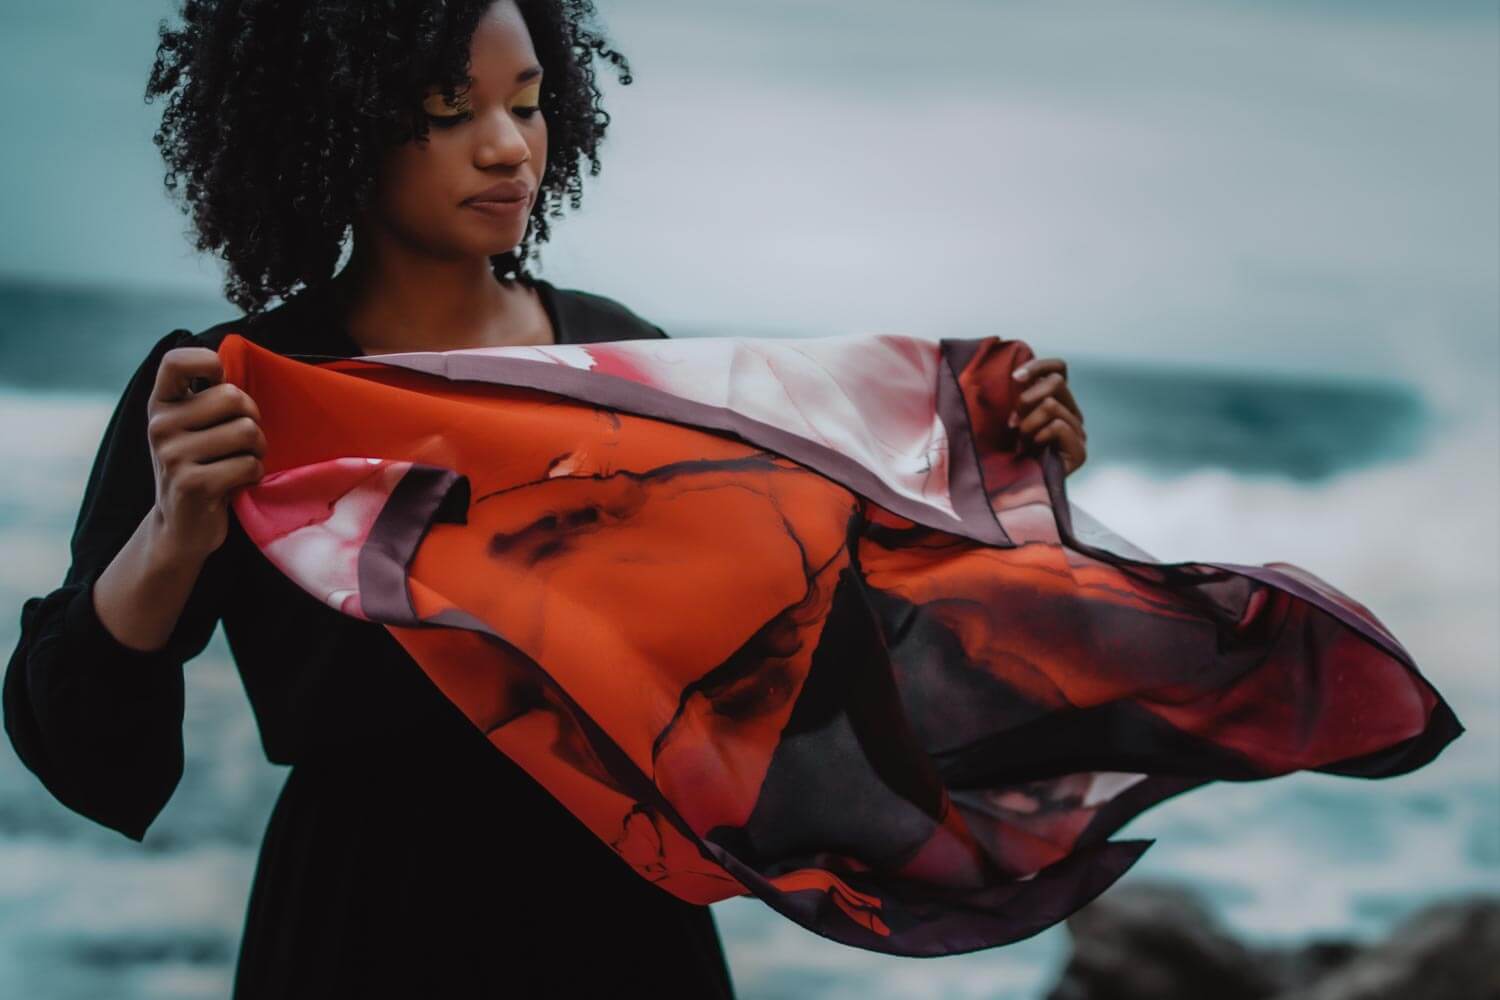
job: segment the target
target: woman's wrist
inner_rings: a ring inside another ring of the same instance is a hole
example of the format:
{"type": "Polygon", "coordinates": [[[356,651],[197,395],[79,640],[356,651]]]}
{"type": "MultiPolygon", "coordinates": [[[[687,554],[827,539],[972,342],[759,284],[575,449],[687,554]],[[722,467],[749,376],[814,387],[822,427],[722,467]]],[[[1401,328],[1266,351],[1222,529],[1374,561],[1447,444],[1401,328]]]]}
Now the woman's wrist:
{"type": "Polygon", "coordinates": [[[159,651],[168,642],[207,557],[180,543],[154,506],[122,549],[100,575],[93,585],[94,612],[105,629],[124,647],[143,653],[159,651]]]}
{"type": "Polygon", "coordinates": [[[146,571],[153,576],[172,575],[191,568],[196,572],[207,558],[207,553],[198,553],[173,531],[160,509],[154,505],[144,519],[141,527],[144,537],[143,548],[146,554],[146,571]]]}

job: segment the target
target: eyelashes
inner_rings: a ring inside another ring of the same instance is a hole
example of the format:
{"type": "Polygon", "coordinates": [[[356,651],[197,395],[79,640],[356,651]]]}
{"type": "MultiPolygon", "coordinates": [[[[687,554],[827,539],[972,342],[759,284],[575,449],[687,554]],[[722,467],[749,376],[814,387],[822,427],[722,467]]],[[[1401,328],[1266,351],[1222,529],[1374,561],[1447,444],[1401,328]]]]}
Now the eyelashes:
{"type": "MultiPolygon", "coordinates": [[[[441,129],[448,129],[471,119],[472,115],[467,112],[455,115],[438,115],[428,112],[427,117],[432,126],[441,129]]],[[[515,107],[512,110],[523,118],[529,120],[535,117],[541,110],[539,106],[533,105],[515,107]]]]}

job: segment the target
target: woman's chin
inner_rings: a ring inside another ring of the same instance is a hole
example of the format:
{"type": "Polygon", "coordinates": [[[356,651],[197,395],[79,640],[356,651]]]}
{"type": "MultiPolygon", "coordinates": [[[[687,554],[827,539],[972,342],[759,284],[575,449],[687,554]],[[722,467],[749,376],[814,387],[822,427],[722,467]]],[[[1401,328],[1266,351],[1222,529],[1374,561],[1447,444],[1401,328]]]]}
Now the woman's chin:
{"type": "Polygon", "coordinates": [[[495,238],[484,241],[481,245],[481,252],[486,256],[497,256],[515,250],[520,244],[524,236],[523,232],[501,238],[495,238]]]}
{"type": "Polygon", "coordinates": [[[521,241],[519,237],[512,239],[491,239],[476,241],[471,236],[468,240],[454,241],[454,246],[460,248],[459,252],[466,256],[475,257],[492,257],[501,255],[514,250],[518,247],[521,241]]]}

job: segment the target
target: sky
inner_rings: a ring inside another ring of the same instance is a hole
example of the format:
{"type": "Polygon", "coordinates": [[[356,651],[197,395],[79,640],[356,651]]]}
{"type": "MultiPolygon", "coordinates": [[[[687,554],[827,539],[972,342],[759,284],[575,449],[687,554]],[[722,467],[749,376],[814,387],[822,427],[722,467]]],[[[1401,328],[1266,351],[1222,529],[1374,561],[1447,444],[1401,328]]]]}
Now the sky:
{"type": "MultiPolygon", "coordinates": [[[[1142,0],[1132,3],[1025,0],[759,0],[599,0],[601,24],[632,62],[632,85],[605,84],[611,122],[601,176],[588,180],[582,208],[556,224],[539,272],[556,284],[609,294],[676,334],[704,331],[772,335],[894,331],[928,336],[1019,336],[1044,355],[1109,355],[1186,364],[1389,375],[1430,363],[1492,377],[1500,367],[1500,17],[1493,2],[1142,0]]],[[[150,138],[162,108],[141,99],[164,0],[5,5],[0,15],[0,79],[12,99],[2,104],[0,274],[219,293],[219,264],[191,250],[186,220],[161,187],[162,161],[150,138]]]]}

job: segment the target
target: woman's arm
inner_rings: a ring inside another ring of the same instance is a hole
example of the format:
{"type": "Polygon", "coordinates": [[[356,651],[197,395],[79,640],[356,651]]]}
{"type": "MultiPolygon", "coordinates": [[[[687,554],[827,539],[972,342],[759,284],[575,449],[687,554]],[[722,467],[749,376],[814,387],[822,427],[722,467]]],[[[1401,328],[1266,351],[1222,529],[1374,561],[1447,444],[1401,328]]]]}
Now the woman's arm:
{"type": "Polygon", "coordinates": [[[22,607],[20,639],[5,671],[3,698],[4,726],[20,759],[64,805],[138,841],[174,791],[182,772],[183,664],[205,648],[219,619],[225,579],[223,556],[177,542],[159,513],[152,449],[148,439],[148,411],[163,356],[171,349],[192,344],[190,332],[171,331],[157,342],[130,380],[105,431],[89,477],[71,541],[72,562],[61,585],[44,596],[29,598],[22,607]]]}

